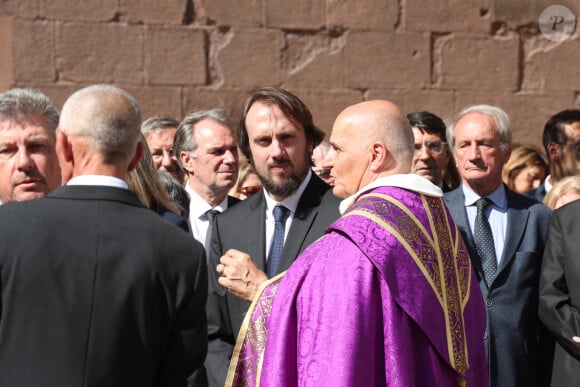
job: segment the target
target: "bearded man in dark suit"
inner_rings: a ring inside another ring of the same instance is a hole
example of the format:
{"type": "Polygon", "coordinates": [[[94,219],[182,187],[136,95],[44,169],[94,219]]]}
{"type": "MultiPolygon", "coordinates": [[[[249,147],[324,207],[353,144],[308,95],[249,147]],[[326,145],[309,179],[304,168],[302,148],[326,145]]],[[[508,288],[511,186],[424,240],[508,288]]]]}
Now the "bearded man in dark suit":
{"type": "Polygon", "coordinates": [[[330,187],[311,171],[310,161],[313,148],[324,138],[324,133],[314,125],[310,111],[298,97],[283,89],[266,87],[256,92],[246,102],[240,122],[240,148],[257,171],[264,188],[263,192],[256,194],[217,216],[212,233],[208,302],[207,306],[209,348],[206,363],[210,385],[223,386],[239,329],[249,304],[261,284],[269,278],[285,271],[302,251],[323,234],[326,227],[339,217],[338,199],[333,196],[330,187]],[[277,221],[276,211],[284,213],[282,219],[277,221]]]}
{"type": "Polygon", "coordinates": [[[6,204],[0,207],[0,380],[2,385],[11,386],[203,386],[208,384],[203,363],[207,348],[205,306],[207,290],[207,270],[203,247],[191,237],[143,206],[135,195],[127,189],[127,174],[137,166],[143,151],[143,144],[139,141],[141,114],[136,100],[122,89],[108,85],[94,85],[76,92],[65,102],[56,136],[56,149],[66,185],[37,200],[6,204]]]}

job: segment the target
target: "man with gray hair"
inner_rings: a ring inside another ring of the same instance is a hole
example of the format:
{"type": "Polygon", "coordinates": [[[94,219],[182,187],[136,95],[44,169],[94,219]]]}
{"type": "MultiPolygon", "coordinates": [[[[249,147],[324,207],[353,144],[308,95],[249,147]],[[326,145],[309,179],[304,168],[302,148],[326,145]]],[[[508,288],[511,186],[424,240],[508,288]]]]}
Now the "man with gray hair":
{"type": "Polygon", "coordinates": [[[207,295],[207,269],[202,246],[142,205],[135,194],[128,190],[127,175],[139,163],[144,146],[140,139],[141,114],[136,100],[125,91],[111,85],[94,85],[76,92],[65,102],[56,136],[58,158],[71,177],[66,184],[38,200],[7,204],[0,207],[0,365],[0,379],[5,386],[24,386],[41,385],[67,387],[80,386],[206,386],[207,380],[203,364],[207,349],[205,304],[207,295]]]}
{"type": "Polygon", "coordinates": [[[157,114],[144,121],[141,126],[141,131],[145,138],[152,157],[155,169],[168,173],[174,177],[178,182],[183,183],[185,173],[178,164],[176,156],[173,153],[173,145],[175,134],[180,122],[165,114],[157,114]]]}
{"type": "Polygon", "coordinates": [[[59,119],[59,113],[48,97],[40,91],[32,89],[12,89],[0,94],[0,203],[6,203],[12,201],[21,201],[40,198],[59,186],[61,181],[60,170],[55,150],[55,132],[59,119]]]}
{"type": "Polygon", "coordinates": [[[484,337],[488,358],[491,387],[513,386],[541,386],[551,368],[550,353],[538,315],[538,294],[540,270],[551,212],[546,206],[509,190],[502,182],[502,168],[510,157],[512,136],[508,114],[498,107],[487,105],[469,106],[461,111],[448,128],[447,138],[454,153],[462,184],[456,189],[445,194],[445,202],[460,230],[474,267],[485,302],[487,314],[487,325],[484,337]]]}
{"type": "Polygon", "coordinates": [[[190,205],[189,218],[193,236],[209,250],[209,242],[211,238],[211,227],[215,215],[224,211],[239,201],[238,199],[228,196],[229,189],[236,183],[238,172],[238,150],[233,130],[233,124],[222,109],[213,109],[193,112],[184,118],[176,133],[174,143],[174,152],[182,168],[187,171],[188,177],[186,189],[190,197],[190,205]]]}

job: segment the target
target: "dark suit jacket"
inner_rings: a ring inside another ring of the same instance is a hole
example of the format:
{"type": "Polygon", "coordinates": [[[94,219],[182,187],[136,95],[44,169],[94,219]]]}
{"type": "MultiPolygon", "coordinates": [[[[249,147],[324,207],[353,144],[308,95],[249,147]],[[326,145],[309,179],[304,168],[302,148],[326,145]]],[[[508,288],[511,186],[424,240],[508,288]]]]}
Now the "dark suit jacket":
{"type": "Polygon", "coordinates": [[[460,230],[470,255],[487,308],[487,326],[485,338],[489,367],[491,387],[530,387],[542,385],[545,363],[541,329],[537,313],[539,276],[551,210],[542,204],[506,189],[508,207],[506,237],[502,255],[496,276],[489,289],[484,279],[482,266],[476,251],[464,204],[465,200],[461,186],[455,190],[445,194],[445,202],[460,230]]]}
{"type": "Polygon", "coordinates": [[[580,344],[573,343],[571,336],[580,336],[580,261],[579,257],[580,245],[580,200],[556,210],[549,229],[549,236],[544,254],[540,283],[540,291],[539,312],[540,318],[556,339],[556,346],[555,350],[551,385],[557,387],[580,386],[580,344]]]}
{"type": "Polygon", "coordinates": [[[188,233],[190,232],[188,222],[186,218],[167,210],[162,210],[157,213],[160,215],[165,219],[171,223],[182,229],[184,231],[188,233]]]}
{"type": "MultiPolygon", "coordinates": [[[[210,386],[223,386],[236,338],[249,304],[226,291],[217,281],[219,276],[215,270],[221,256],[231,247],[249,254],[260,269],[265,272],[266,262],[266,244],[265,225],[266,203],[263,193],[257,193],[217,216],[213,231],[209,270],[209,288],[207,308],[208,318],[208,334],[209,344],[206,364],[210,386]]],[[[299,201],[292,224],[287,236],[277,273],[287,270],[301,252],[313,242],[323,235],[325,229],[339,217],[339,200],[332,195],[332,189],[313,173],[312,177],[299,201]]]]}
{"type": "Polygon", "coordinates": [[[547,193],[545,185],[545,180],[544,180],[541,185],[537,188],[527,191],[523,194],[524,196],[535,199],[539,202],[543,202],[544,199],[547,193]]]}
{"type": "Polygon", "coordinates": [[[191,237],[143,206],[132,192],[119,188],[96,186],[63,186],[42,199],[0,206],[0,385],[5,386],[57,386],[61,387],[144,386],[186,386],[189,378],[190,385],[207,385],[203,363],[207,349],[205,305],[207,287],[207,270],[203,247],[191,237]]]}

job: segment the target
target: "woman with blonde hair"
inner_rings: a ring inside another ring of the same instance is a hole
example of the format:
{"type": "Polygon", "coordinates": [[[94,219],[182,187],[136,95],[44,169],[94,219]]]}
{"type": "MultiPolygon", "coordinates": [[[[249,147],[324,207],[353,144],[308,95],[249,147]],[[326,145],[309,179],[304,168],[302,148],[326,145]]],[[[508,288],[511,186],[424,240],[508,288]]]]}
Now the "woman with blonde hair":
{"type": "Polygon", "coordinates": [[[544,199],[544,204],[554,210],[562,206],[578,199],[580,199],[580,175],[575,175],[566,177],[558,181],[546,195],[544,199]]]}
{"type": "Polygon", "coordinates": [[[547,159],[539,148],[531,145],[520,145],[514,147],[508,162],[504,165],[502,173],[502,179],[509,189],[513,191],[521,194],[535,188],[539,187],[549,172],[549,168],[547,159]]]}

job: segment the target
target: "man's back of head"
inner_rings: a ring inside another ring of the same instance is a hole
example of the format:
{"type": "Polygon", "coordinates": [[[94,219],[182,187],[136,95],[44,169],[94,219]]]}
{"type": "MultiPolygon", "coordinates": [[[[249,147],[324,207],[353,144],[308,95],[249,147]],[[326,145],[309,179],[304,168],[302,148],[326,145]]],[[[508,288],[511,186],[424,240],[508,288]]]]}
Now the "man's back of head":
{"type": "Polygon", "coordinates": [[[87,174],[108,175],[126,179],[126,174],[136,166],[141,156],[143,144],[139,142],[141,117],[140,109],[136,100],[125,91],[117,87],[109,85],[93,85],[76,92],[68,98],[63,107],[59,127],[57,131],[57,148],[63,169],[70,171],[67,178],[87,174]]]}
{"type": "Polygon", "coordinates": [[[31,89],[12,89],[0,94],[0,202],[19,201],[34,199],[43,196],[60,185],[60,171],[55,151],[55,132],[59,119],[58,111],[47,96],[37,90],[31,89]]]}

